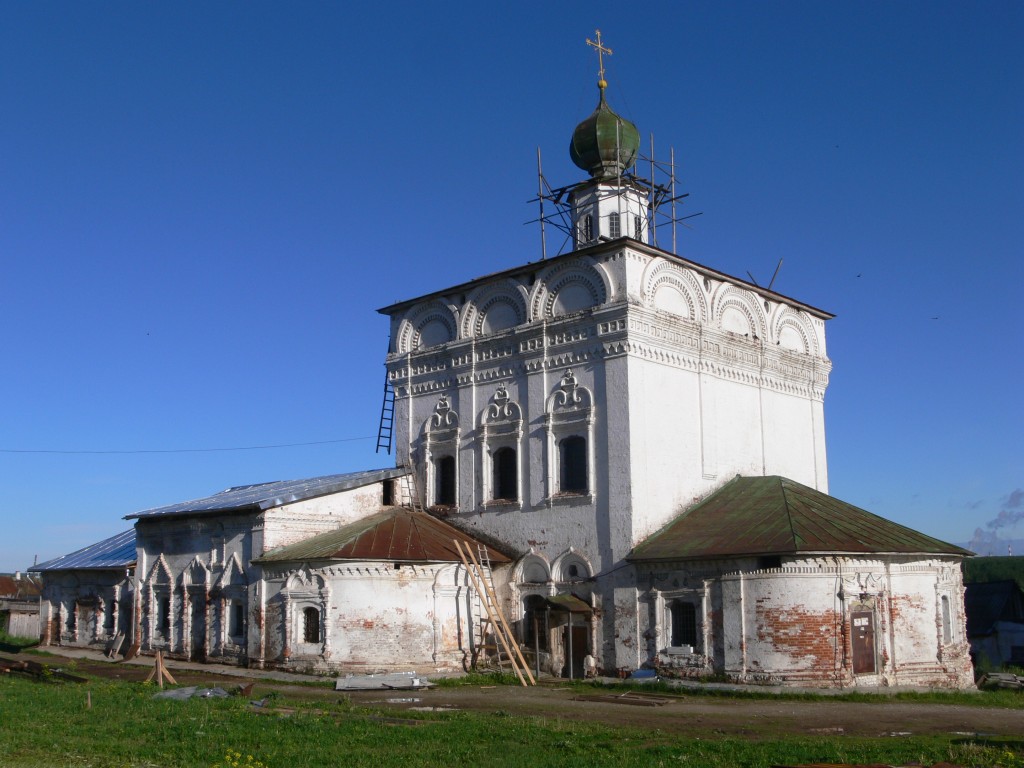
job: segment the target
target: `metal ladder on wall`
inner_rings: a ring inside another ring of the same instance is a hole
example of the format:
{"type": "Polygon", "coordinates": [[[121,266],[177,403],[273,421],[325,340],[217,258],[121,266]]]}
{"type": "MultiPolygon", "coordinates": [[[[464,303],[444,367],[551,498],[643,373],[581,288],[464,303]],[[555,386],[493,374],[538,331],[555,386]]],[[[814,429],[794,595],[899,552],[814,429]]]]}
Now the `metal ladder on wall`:
{"type": "Polygon", "coordinates": [[[480,618],[480,636],[477,648],[482,650],[488,647],[487,638],[490,632],[498,642],[493,646],[498,653],[504,652],[523,686],[535,685],[536,681],[529,669],[513,633],[500,607],[493,585],[489,555],[485,546],[478,544],[478,555],[474,555],[468,543],[454,538],[455,546],[469,577],[474,590],[480,598],[486,617],[480,618]]]}
{"type": "Polygon", "coordinates": [[[379,427],[376,451],[378,453],[383,447],[389,455],[391,453],[394,421],[395,394],[387,372],[385,369],[384,392],[379,427]]]}

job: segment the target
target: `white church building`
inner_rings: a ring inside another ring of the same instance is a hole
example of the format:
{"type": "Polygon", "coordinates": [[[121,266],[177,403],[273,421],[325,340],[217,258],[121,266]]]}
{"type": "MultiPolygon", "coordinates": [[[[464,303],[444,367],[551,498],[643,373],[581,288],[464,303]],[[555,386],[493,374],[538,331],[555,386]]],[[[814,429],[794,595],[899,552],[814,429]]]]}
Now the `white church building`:
{"type": "MultiPolygon", "coordinates": [[[[384,307],[392,336],[386,364],[392,394],[396,469],[299,482],[295,498],[261,485],[232,490],[245,505],[218,496],[135,514],[137,554],[132,594],[135,647],[255,666],[331,670],[459,667],[478,652],[479,600],[450,546],[452,536],[487,550],[503,607],[533,663],[550,674],[579,676],[588,653],[604,674],[621,675],[646,666],[667,675],[728,678],[732,681],[838,687],[894,685],[973,686],[959,562],[970,553],[829,497],[823,402],[831,371],[824,310],[685,259],[651,244],[651,189],[631,174],[639,148],[638,130],[608,107],[602,78],[597,109],[572,133],[571,158],[589,176],[569,191],[572,251],[384,307]]],[[[73,600],[54,586],[45,597],[70,643],[81,577],[73,600]]]]}

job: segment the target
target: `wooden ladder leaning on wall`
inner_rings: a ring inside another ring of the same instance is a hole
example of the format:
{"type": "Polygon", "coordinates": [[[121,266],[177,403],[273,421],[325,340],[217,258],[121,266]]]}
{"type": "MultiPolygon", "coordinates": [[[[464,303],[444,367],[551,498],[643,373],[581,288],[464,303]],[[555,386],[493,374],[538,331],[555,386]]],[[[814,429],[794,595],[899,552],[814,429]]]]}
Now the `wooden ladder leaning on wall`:
{"type": "Polygon", "coordinates": [[[486,547],[479,545],[479,559],[472,551],[468,543],[457,539],[453,539],[457,551],[469,576],[473,588],[481,597],[481,601],[487,616],[486,620],[482,620],[481,634],[485,635],[489,625],[511,663],[514,670],[523,686],[536,685],[536,681],[529,668],[512,631],[501,609],[495,593],[491,577],[490,563],[486,547]]]}
{"type": "Polygon", "coordinates": [[[407,498],[408,506],[415,512],[424,512],[424,505],[419,493],[419,484],[417,478],[416,471],[414,466],[404,465],[404,469],[408,469],[408,474],[401,476],[402,489],[402,493],[405,498],[400,500],[403,504],[407,498]]]}

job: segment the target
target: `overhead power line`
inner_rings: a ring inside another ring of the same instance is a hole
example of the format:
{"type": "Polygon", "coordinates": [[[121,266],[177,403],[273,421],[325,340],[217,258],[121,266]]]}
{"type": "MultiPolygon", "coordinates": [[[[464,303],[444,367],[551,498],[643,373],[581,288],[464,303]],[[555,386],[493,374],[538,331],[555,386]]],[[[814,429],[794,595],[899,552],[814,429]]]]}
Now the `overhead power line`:
{"type": "Polygon", "coordinates": [[[23,454],[101,455],[114,454],[157,454],[247,451],[321,445],[375,439],[376,435],[359,437],[344,438],[320,441],[235,447],[163,449],[105,450],[70,450],[48,449],[22,449],[0,448],[0,453],[23,454]]]}

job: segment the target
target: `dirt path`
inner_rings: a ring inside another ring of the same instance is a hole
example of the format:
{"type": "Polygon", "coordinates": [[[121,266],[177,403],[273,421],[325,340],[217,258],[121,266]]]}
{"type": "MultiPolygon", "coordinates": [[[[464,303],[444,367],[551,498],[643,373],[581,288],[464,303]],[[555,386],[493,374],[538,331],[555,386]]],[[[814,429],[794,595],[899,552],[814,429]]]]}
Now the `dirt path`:
{"type": "Polygon", "coordinates": [[[508,712],[519,715],[603,722],[608,724],[651,728],[686,736],[732,735],[763,739],[784,734],[880,736],[910,734],[982,734],[1000,738],[1020,738],[1024,731],[1024,710],[996,709],[956,705],[924,704],[899,702],[859,703],[840,701],[818,701],[718,699],[701,695],[675,698],[662,705],[650,707],[618,703],[573,700],[580,695],[572,690],[543,687],[527,689],[510,687],[490,688],[467,687],[408,692],[363,692],[350,694],[353,702],[402,708],[425,707],[508,712]]]}

